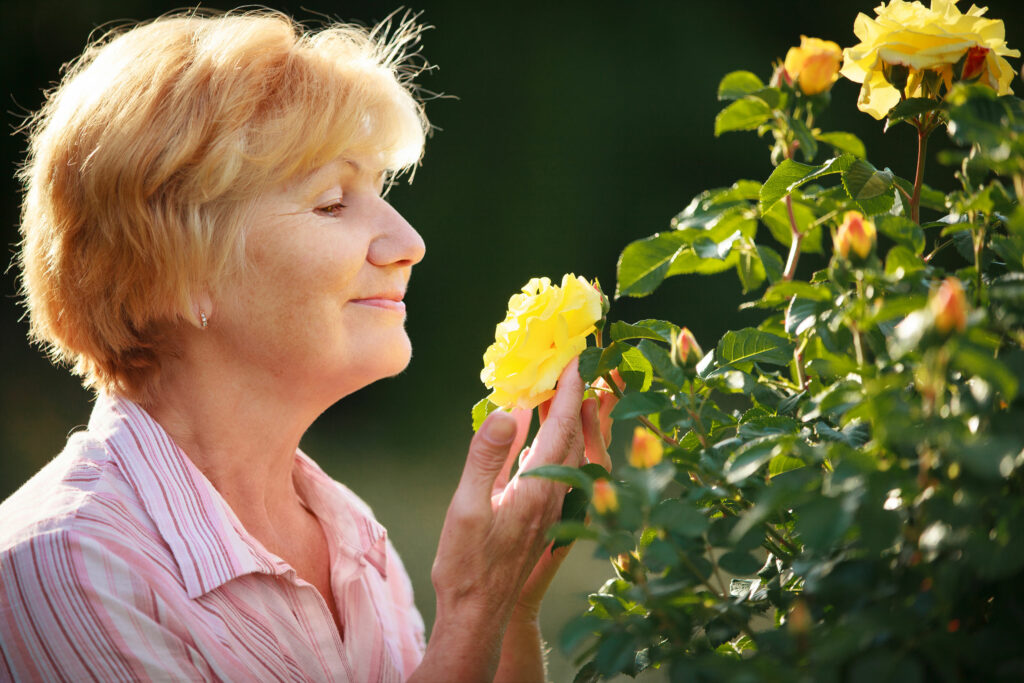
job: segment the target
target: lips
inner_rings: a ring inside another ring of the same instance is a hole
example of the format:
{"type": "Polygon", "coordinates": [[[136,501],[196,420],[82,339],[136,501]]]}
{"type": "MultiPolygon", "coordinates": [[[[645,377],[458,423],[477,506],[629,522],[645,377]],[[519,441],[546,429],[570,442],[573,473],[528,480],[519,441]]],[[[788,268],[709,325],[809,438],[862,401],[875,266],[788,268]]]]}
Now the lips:
{"type": "Polygon", "coordinates": [[[349,300],[355,304],[373,307],[385,310],[404,313],[406,309],[403,299],[404,297],[404,292],[384,292],[367,297],[349,300]]]}

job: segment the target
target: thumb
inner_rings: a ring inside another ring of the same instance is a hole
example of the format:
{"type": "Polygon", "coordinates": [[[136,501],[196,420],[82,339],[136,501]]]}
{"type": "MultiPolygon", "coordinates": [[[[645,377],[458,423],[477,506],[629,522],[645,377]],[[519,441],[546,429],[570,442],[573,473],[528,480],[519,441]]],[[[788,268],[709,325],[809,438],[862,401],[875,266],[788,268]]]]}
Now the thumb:
{"type": "Polygon", "coordinates": [[[496,411],[487,418],[470,443],[467,459],[456,495],[474,506],[483,505],[489,510],[492,488],[496,479],[509,457],[511,443],[517,432],[517,422],[513,416],[503,411],[496,411]]]}

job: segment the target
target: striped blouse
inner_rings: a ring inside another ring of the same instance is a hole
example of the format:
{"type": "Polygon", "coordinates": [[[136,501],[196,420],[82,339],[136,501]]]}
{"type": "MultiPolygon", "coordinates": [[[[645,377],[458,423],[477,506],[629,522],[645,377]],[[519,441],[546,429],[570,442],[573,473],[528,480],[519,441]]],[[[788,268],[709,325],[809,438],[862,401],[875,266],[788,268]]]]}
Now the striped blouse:
{"type": "Polygon", "coordinates": [[[332,587],[345,628],[343,640],[320,593],[248,534],[223,498],[154,420],[138,406],[124,399],[100,396],[86,430],[72,435],[64,451],[0,506],[0,680],[118,680],[400,681],[409,676],[421,659],[425,647],[423,622],[414,605],[411,585],[400,560],[367,506],[346,488],[329,477],[302,452],[296,452],[295,481],[306,506],[320,519],[329,542],[332,587]]]}

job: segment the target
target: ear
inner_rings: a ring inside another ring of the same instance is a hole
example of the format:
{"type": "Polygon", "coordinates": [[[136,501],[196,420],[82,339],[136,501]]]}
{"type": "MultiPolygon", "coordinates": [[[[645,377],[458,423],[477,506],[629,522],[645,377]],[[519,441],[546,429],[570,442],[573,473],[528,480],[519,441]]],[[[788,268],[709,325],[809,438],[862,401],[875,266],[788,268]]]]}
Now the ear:
{"type": "Polygon", "coordinates": [[[207,329],[209,324],[213,317],[213,307],[212,300],[208,292],[205,291],[193,296],[191,316],[190,322],[196,327],[200,329],[207,329]]]}

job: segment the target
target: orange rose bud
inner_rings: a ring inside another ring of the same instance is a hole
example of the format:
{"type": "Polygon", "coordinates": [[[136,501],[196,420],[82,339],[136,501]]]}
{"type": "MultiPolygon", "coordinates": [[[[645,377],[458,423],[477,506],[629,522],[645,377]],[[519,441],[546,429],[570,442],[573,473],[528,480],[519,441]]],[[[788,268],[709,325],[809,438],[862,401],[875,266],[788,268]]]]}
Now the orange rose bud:
{"type": "Polygon", "coordinates": [[[599,514],[604,515],[617,511],[619,507],[615,488],[608,480],[600,479],[594,482],[592,502],[594,508],[599,514]]]}
{"type": "Polygon", "coordinates": [[[967,50],[961,74],[961,80],[968,81],[978,78],[984,72],[987,56],[991,49],[981,46],[973,46],[967,50]]]}
{"type": "Polygon", "coordinates": [[[644,427],[638,425],[634,431],[631,447],[628,457],[629,464],[633,467],[639,469],[648,469],[654,467],[662,461],[664,450],[661,439],[644,427]]]}
{"type": "Polygon", "coordinates": [[[687,328],[683,327],[676,338],[673,350],[678,363],[683,366],[693,365],[699,362],[704,355],[703,351],[699,345],[691,331],[687,328]]]}
{"type": "Polygon", "coordinates": [[[844,215],[844,219],[837,231],[834,247],[836,252],[844,259],[850,258],[851,249],[860,259],[865,259],[870,254],[876,239],[876,229],[873,222],[865,219],[863,215],[856,211],[849,211],[844,215]]]}
{"type": "Polygon", "coordinates": [[[962,333],[967,327],[967,312],[968,306],[963,288],[959,280],[954,277],[947,277],[930,299],[929,304],[935,318],[935,327],[943,335],[955,330],[962,333]]]}

